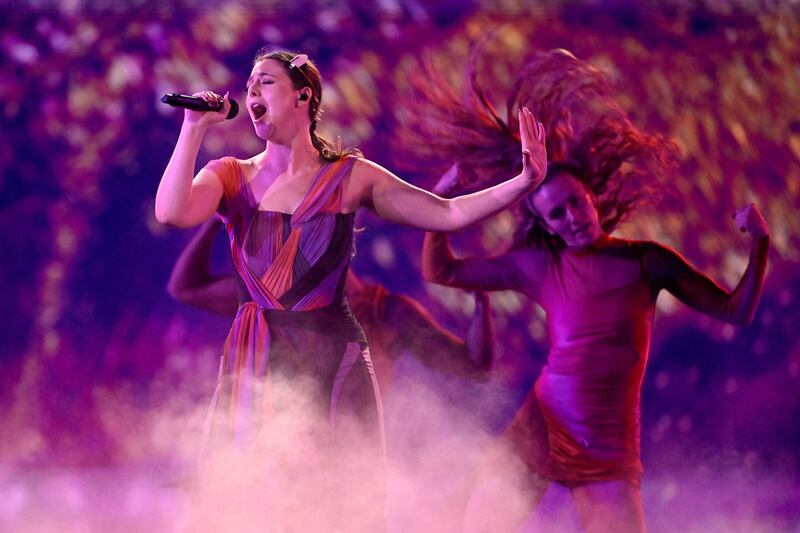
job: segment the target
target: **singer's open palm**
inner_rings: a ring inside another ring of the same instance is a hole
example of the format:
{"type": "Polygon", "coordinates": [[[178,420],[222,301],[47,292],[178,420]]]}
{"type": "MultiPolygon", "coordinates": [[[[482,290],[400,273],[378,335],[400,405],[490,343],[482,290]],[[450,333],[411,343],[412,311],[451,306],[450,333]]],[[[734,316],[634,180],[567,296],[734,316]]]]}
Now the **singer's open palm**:
{"type": "Polygon", "coordinates": [[[544,180],[547,169],[547,154],[545,144],[545,130],[543,125],[535,119],[533,115],[527,107],[522,107],[519,111],[519,124],[520,138],[522,147],[523,169],[523,175],[526,177],[532,188],[536,187],[544,180]]]}

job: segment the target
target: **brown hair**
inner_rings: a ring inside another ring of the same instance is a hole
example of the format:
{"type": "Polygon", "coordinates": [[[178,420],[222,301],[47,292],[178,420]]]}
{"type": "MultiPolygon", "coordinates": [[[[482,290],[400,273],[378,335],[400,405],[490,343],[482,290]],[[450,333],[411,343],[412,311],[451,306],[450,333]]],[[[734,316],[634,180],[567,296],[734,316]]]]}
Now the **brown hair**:
{"type": "Polygon", "coordinates": [[[309,132],[313,146],[318,150],[321,158],[329,162],[334,162],[346,156],[362,157],[361,151],[355,148],[350,148],[342,150],[334,146],[330,141],[316,133],[317,125],[321,118],[322,112],[321,104],[322,96],[322,77],[317,67],[309,60],[303,65],[299,67],[292,67],[290,62],[301,54],[293,52],[278,50],[271,50],[267,47],[263,47],[256,54],[253,60],[253,66],[264,59],[273,59],[281,62],[290,78],[295,89],[301,89],[307,87],[311,90],[308,108],[310,123],[309,132]]]}
{"type": "MultiPolygon", "coordinates": [[[[605,76],[598,70],[563,49],[535,53],[521,70],[508,96],[506,118],[502,119],[495,110],[477,80],[477,63],[480,47],[476,47],[472,52],[465,74],[465,91],[461,98],[428,63],[411,78],[418,97],[407,106],[413,118],[403,140],[421,155],[460,162],[463,188],[474,188],[476,179],[485,187],[522,170],[517,110],[525,105],[545,127],[548,158],[548,177],[565,172],[577,178],[593,193],[602,228],[610,233],[642,199],[652,197],[654,179],[673,168],[676,162],[677,145],[659,135],[646,134],[631,123],[622,109],[612,100],[605,76]]],[[[553,249],[563,247],[563,240],[551,235],[530,206],[529,198],[517,208],[518,224],[512,247],[543,246],[553,249]]]]}

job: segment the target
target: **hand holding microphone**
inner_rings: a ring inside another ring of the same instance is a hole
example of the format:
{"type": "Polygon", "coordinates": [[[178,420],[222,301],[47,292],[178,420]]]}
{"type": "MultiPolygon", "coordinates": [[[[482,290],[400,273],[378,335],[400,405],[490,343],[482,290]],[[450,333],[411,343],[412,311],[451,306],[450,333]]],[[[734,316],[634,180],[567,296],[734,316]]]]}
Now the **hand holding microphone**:
{"type": "Polygon", "coordinates": [[[229,97],[227,93],[224,97],[209,91],[204,91],[190,96],[176,93],[169,93],[162,95],[161,102],[172,106],[205,113],[210,111],[221,112],[228,111],[223,117],[216,121],[216,116],[209,117],[211,122],[218,122],[225,119],[233,119],[238,113],[239,107],[236,101],[229,97]]]}

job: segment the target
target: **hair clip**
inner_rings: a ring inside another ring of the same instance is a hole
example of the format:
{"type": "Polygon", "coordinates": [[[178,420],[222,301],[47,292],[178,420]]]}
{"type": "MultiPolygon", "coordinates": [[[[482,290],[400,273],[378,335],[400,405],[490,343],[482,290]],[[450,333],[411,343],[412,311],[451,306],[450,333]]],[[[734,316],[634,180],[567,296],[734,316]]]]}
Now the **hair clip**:
{"type": "Polygon", "coordinates": [[[309,59],[307,55],[302,53],[296,55],[289,63],[290,68],[300,68],[309,62],[309,59]]]}

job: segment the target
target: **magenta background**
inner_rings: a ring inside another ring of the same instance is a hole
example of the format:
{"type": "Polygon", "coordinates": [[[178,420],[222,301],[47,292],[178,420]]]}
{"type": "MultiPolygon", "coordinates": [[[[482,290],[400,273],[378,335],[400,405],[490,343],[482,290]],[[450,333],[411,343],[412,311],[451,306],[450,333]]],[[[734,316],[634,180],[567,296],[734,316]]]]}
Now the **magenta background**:
{"type": "MultiPolygon", "coordinates": [[[[229,90],[239,101],[254,51],[264,44],[307,51],[326,77],[322,131],[359,146],[366,156],[425,188],[448,166],[422,167],[396,140],[404,118],[400,99],[411,60],[431,53],[448,76],[458,81],[470,43],[487,29],[500,28],[486,53],[484,81],[499,103],[527,53],[562,46],[606,71],[633,119],[643,127],[675,137],[685,153],[679,173],[664,188],[666,197],[622,229],[622,235],[665,241],[730,288],[744,269],[748,241],[734,229],[729,215],[743,202],[757,201],[771,225],[773,248],[764,296],[754,324],[744,329],[721,325],[662,297],[643,394],[643,448],[646,502],[652,531],[669,530],[671,504],[690,509],[696,494],[715,495],[715,510],[746,503],[775,530],[796,531],[798,518],[800,344],[796,332],[800,322],[798,253],[800,162],[800,16],[790,3],[723,2],[692,4],[551,2],[545,8],[512,1],[502,10],[476,2],[295,2],[268,7],[242,2],[205,7],[184,0],[171,7],[121,7],[116,3],[41,2],[37,7],[10,7],[0,23],[0,118],[0,317],[0,462],[4,471],[106,467],[170,461],[169,454],[148,444],[132,447],[119,437],[179,388],[201,403],[209,393],[227,321],[175,304],[164,291],[170,268],[191,233],[160,227],[152,215],[153,196],[179,129],[181,114],[157,102],[164,91],[229,90]]],[[[492,297],[497,319],[498,360],[495,387],[466,397],[458,391],[476,391],[409,362],[400,366],[406,376],[448,391],[448,397],[499,432],[535,376],[545,351],[541,320],[531,304],[504,292],[492,297]]],[[[418,275],[422,233],[362,216],[354,268],[360,275],[418,299],[456,333],[463,333],[471,303],[465,294],[424,284],[418,275]]],[[[208,135],[199,159],[254,153],[260,147],[245,117],[208,135]]],[[[460,253],[498,253],[508,241],[509,214],[455,238],[460,253]]]]}

